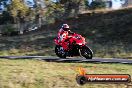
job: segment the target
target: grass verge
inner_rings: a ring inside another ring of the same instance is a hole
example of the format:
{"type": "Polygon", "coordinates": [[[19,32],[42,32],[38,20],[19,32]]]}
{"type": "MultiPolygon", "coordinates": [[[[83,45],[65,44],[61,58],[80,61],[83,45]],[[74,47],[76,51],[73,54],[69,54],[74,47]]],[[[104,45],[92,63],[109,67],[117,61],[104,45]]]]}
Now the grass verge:
{"type": "Polygon", "coordinates": [[[78,86],[75,80],[75,77],[78,72],[76,68],[78,67],[82,67],[86,68],[87,73],[90,74],[128,74],[132,75],[132,68],[131,70],[132,65],[122,64],[113,64],[89,63],[63,63],[47,62],[36,60],[30,60],[24,59],[15,60],[1,59],[0,62],[0,88],[118,88],[123,88],[127,85],[121,84],[87,84],[83,86],[78,86]]]}

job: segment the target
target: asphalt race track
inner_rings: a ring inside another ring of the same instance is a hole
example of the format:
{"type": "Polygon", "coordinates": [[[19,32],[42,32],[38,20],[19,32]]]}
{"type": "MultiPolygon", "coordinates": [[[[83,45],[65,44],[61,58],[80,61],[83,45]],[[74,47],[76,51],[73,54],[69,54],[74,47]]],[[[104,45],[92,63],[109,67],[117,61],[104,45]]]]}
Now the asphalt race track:
{"type": "Polygon", "coordinates": [[[81,58],[76,57],[72,58],[74,57],[71,58],[71,57],[65,59],[65,58],[52,57],[48,56],[50,57],[46,56],[0,56],[0,59],[33,59],[42,60],[50,62],[66,62],[81,63],[117,63],[128,64],[132,64],[132,60],[130,59],[126,59],[112,58],[98,58],[94,57],[93,59],[87,59],[83,58],[79,57],[81,58]]]}

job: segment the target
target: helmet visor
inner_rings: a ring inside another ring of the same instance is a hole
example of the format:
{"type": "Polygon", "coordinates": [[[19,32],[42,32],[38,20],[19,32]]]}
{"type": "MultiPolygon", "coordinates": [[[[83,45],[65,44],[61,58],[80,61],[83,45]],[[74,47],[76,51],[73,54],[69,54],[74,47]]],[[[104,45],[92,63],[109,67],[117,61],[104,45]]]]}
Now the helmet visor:
{"type": "Polygon", "coordinates": [[[70,29],[68,28],[63,28],[64,31],[68,31],[70,29]]]}

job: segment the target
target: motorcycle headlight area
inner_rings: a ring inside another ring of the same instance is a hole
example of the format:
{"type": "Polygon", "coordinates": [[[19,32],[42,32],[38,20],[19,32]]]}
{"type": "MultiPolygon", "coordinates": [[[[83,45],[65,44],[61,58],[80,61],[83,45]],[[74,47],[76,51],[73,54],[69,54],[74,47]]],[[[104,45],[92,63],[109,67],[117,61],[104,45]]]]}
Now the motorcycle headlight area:
{"type": "Polygon", "coordinates": [[[82,38],[79,36],[75,36],[75,38],[80,40],[82,38]]]}
{"type": "Polygon", "coordinates": [[[78,43],[78,45],[83,45],[83,43],[78,43]]]}

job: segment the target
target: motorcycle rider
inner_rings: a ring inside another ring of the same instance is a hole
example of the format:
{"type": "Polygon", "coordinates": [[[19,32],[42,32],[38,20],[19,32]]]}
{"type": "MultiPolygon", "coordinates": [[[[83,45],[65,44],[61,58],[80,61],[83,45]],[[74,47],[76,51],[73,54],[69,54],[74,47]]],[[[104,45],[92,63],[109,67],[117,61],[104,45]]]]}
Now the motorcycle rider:
{"type": "Polygon", "coordinates": [[[62,43],[62,45],[63,45],[65,50],[68,50],[69,46],[69,42],[65,40],[67,39],[73,36],[69,36],[69,35],[74,33],[70,31],[72,30],[68,29],[70,28],[68,24],[63,24],[61,28],[58,33],[58,42],[62,43]]]}

